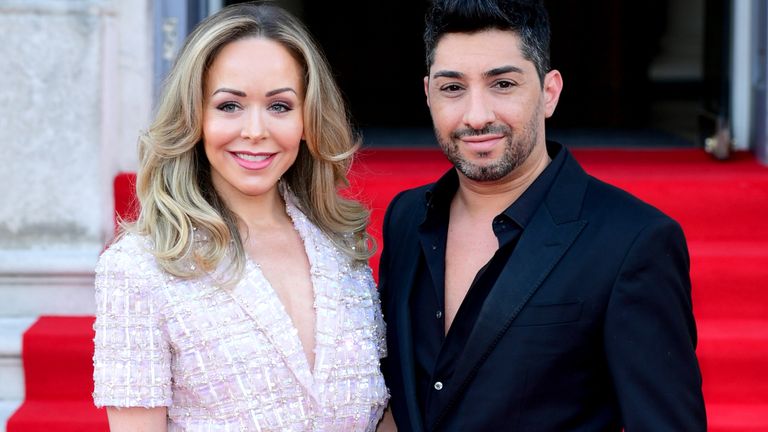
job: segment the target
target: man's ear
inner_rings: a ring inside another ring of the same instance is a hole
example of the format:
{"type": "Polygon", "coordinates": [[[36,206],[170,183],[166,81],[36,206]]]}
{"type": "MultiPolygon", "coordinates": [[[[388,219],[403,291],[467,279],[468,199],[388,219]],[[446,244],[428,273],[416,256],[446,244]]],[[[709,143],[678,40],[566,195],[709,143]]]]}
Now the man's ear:
{"type": "Polygon", "coordinates": [[[423,80],[424,82],[424,90],[426,97],[426,102],[428,107],[430,107],[429,92],[429,76],[425,76],[423,80]]]}
{"type": "Polygon", "coordinates": [[[563,86],[563,80],[559,70],[552,70],[546,74],[544,78],[543,89],[543,93],[545,105],[545,117],[548,118],[552,116],[558,103],[563,86]]]}

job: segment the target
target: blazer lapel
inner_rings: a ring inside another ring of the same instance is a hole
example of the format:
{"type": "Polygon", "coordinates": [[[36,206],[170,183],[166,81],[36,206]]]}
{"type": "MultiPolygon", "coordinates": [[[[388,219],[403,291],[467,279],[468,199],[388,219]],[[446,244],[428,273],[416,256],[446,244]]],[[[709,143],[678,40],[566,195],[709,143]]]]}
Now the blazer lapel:
{"type": "Polygon", "coordinates": [[[282,358],[285,364],[309,395],[317,400],[316,380],[325,381],[334,361],[332,355],[335,351],[334,342],[319,336],[339,328],[337,308],[341,291],[340,282],[342,278],[340,262],[343,259],[330,240],[323,234],[319,228],[315,227],[296,205],[292,193],[284,187],[281,192],[286,204],[286,210],[302,240],[310,266],[310,275],[313,289],[316,314],[315,325],[315,372],[319,372],[318,377],[314,376],[295,327],[283,304],[257,264],[247,260],[246,275],[230,293],[233,298],[253,320],[282,358]]]}
{"type": "Polygon", "coordinates": [[[263,333],[291,371],[295,378],[307,391],[309,395],[317,400],[313,379],[308,362],[296,330],[287,312],[274,291],[256,264],[248,261],[245,276],[234,289],[228,291],[233,298],[255,323],[258,330],[263,333]]]}

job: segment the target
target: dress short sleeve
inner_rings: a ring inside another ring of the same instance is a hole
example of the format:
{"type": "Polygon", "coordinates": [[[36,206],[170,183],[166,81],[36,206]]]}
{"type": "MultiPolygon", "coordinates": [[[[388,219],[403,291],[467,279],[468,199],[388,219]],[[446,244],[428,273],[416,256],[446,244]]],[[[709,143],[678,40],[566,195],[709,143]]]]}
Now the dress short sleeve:
{"type": "Polygon", "coordinates": [[[161,327],[162,319],[152,295],[162,288],[163,277],[154,263],[152,255],[142,247],[140,240],[134,236],[128,235],[116,243],[101,255],[96,270],[95,288],[96,306],[94,368],[94,402],[96,406],[135,407],[147,407],[170,406],[172,402],[171,381],[171,352],[166,332],[161,327]]]}

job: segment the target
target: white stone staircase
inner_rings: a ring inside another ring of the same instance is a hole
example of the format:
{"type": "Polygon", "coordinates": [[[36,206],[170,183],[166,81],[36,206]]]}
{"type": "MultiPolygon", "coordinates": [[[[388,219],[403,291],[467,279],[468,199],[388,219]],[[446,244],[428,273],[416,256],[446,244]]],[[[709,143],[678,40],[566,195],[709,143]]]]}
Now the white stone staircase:
{"type": "Polygon", "coordinates": [[[93,272],[100,248],[91,246],[74,250],[40,251],[10,250],[0,251],[0,432],[5,432],[6,422],[24,399],[24,379],[22,357],[22,337],[24,332],[41,315],[93,315],[95,311],[93,291],[93,272]]]}
{"type": "Polygon", "coordinates": [[[35,318],[29,317],[14,317],[10,318],[0,318],[0,384],[0,431],[4,431],[7,418],[13,413],[20,404],[24,396],[24,385],[23,368],[21,358],[21,343],[23,332],[34,322],[35,318]]]}
{"type": "Polygon", "coordinates": [[[112,183],[116,173],[137,169],[136,138],[149,121],[154,98],[155,49],[162,51],[162,44],[155,46],[156,6],[168,1],[140,0],[0,0],[0,74],[5,79],[0,106],[0,195],[3,199],[0,208],[0,432],[5,432],[7,418],[25,398],[21,350],[23,332],[41,315],[92,315],[95,310],[93,296],[93,269],[104,242],[112,234],[114,209],[112,183]]]}

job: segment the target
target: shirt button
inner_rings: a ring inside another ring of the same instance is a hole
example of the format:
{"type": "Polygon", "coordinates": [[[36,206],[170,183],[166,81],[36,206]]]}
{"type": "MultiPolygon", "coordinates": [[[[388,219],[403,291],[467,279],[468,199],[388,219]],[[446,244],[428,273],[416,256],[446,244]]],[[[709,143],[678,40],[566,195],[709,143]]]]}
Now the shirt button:
{"type": "Polygon", "coordinates": [[[443,383],[439,381],[437,381],[436,383],[435,381],[434,388],[435,390],[439,391],[443,389],[443,383]]]}
{"type": "Polygon", "coordinates": [[[436,313],[436,318],[438,319],[442,318],[442,311],[438,310],[436,313]]]}

